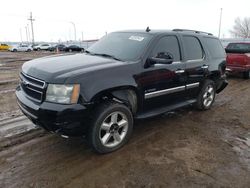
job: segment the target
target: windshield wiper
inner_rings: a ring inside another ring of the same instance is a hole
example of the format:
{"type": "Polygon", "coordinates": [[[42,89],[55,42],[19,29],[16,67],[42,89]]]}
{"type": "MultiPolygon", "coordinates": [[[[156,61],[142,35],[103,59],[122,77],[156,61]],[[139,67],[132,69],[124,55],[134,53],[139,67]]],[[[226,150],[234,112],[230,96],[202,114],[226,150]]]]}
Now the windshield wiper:
{"type": "Polygon", "coordinates": [[[108,55],[110,54],[98,53],[93,53],[89,51],[84,51],[87,53],[91,55],[101,56],[111,58],[118,61],[124,61],[120,59],[115,57],[116,56],[108,55]]]}
{"type": "Polygon", "coordinates": [[[92,54],[90,51],[86,50],[84,52],[88,54],[92,54]]]}

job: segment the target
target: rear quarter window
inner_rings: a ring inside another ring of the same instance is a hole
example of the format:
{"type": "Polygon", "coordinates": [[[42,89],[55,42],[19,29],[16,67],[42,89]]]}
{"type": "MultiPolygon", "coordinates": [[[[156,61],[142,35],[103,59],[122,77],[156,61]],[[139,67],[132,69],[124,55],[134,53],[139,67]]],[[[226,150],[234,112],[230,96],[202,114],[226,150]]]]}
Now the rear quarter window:
{"type": "Polygon", "coordinates": [[[225,56],[225,51],[219,39],[207,37],[204,37],[204,42],[208,50],[211,57],[214,58],[224,58],[225,56]]]}

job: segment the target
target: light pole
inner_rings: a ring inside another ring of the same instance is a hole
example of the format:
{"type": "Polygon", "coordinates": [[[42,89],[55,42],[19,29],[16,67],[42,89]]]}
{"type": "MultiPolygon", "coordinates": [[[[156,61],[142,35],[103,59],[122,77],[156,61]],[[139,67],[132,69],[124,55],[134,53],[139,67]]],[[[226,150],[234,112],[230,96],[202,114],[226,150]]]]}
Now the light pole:
{"type": "Polygon", "coordinates": [[[29,42],[28,35],[27,26],[25,26],[26,34],[26,38],[28,44],[29,42]]]}
{"type": "Polygon", "coordinates": [[[23,42],[22,35],[22,29],[20,27],[20,32],[21,44],[23,42]]]}
{"type": "Polygon", "coordinates": [[[220,16],[219,25],[219,29],[218,38],[220,38],[221,31],[221,27],[222,17],[222,13],[223,9],[221,7],[220,12],[220,16]]]}
{"type": "Polygon", "coordinates": [[[71,21],[70,23],[73,25],[74,29],[74,34],[75,40],[76,42],[76,28],[75,23],[71,21]]]}

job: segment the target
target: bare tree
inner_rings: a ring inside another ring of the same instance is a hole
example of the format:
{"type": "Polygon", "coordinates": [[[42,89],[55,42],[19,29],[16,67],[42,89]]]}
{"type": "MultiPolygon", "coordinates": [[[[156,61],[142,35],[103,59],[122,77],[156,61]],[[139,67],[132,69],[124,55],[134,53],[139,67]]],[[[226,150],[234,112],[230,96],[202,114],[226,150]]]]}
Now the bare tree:
{"type": "Polygon", "coordinates": [[[235,25],[234,25],[232,30],[230,30],[230,33],[233,35],[231,36],[245,38],[250,38],[250,17],[246,17],[243,19],[242,19],[238,17],[238,18],[235,19],[235,25]]]}

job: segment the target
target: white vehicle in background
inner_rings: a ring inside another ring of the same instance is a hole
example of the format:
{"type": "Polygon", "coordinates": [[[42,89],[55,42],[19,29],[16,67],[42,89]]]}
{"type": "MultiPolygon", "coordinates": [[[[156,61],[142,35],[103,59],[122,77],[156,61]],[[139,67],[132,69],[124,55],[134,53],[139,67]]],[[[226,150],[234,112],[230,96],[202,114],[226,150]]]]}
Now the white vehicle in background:
{"type": "Polygon", "coordinates": [[[9,51],[14,52],[29,52],[33,50],[31,46],[26,44],[20,44],[18,45],[13,45],[9,50],[9,51]]]}
{"type": "Polygon", "coordinates": [[[37,45],[32,48],[36,51],[43,50],[50,50],[48,49],[52,46],[49,44],[39,44],[41,45],[37,45]]]}

